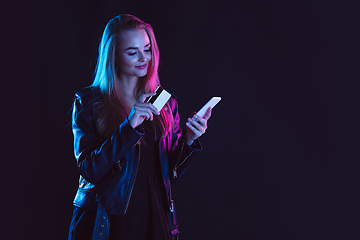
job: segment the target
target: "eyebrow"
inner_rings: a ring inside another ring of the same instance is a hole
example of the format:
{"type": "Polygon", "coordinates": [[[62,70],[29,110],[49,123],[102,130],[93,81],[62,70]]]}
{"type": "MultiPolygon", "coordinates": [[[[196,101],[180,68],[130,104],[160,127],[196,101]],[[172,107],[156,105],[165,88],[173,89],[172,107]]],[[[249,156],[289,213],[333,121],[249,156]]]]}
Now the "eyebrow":
{"type": "MultiPolygon", "coordinates": [[[[139,48],[137,47],[127,47],[129,48],[125,49],[125,51],[130,50],[136,50],[139,48]]],[[[150,43],[149,43],[144,46],[145,47],[151,46],[150,45],[150,43]]]]}

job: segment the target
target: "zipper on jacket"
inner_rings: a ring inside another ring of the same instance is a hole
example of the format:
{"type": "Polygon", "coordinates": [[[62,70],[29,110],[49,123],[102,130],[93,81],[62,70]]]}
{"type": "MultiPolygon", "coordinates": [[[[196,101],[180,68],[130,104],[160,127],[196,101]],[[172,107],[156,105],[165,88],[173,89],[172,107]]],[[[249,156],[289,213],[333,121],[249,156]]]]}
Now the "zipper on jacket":
{"type": "Polygon", "coordinates": [[[185,143],[183,143],[181,150],[180,155],[174,167],[173,172],[173,177],[176,178],[177,178],[177,170],[190,156],[194,151],[194,150],[191,151],[179,165],[178,164],[182,155],[185,143]]]}
{"type": "Polygon", "coordinates": [[[173,214],[174,210],[174,200],[171,199],[170,202],[170,212],[172,212],[173,214]]]}
{"type": "Polygon", "coordinates": [[[137,164],[135,172],[134,179],[130,192],[126,205],[126,207],[124,213],[124,215],[127,211],[129,204],[132,193],[135,183],[138,170],[138,168],[140,160],[140,155],[141,151],[140,146],[140,139],[137,143],[139,151],[138,152],[138,157],[137,164]]]}

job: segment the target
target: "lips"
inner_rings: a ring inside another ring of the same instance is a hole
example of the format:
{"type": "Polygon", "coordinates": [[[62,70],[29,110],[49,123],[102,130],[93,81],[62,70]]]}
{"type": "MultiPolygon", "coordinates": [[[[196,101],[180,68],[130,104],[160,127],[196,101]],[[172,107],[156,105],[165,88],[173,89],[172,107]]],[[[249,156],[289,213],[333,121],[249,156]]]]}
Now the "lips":
{"type": "Polygon", "coordinates": [[[135,66],[137,69],[145,69],[147,66],[147,64],[143,64],[145,65],[135,66]]]}

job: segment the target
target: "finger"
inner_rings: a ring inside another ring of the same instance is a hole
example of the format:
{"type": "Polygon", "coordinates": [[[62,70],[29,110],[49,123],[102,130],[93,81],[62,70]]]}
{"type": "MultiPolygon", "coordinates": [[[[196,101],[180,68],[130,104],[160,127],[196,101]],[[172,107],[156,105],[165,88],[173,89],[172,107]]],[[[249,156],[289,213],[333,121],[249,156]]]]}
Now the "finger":
{"type": "Polygon", "coordinates": [[[144,111],[144,115],[148,116],[147,117],[146,119],[152,121],[153,119],[153,114],[146,111],[145,113],[144,111]]]}
{"type": "Polygon", "coordinates": [[[151,103],[148,103],[153,113],[157,114],[155,115],[160,115],[160,111],[151,103]]]}
{"type": "Polygon", "coordinates": [[[186,131],[189,131],[191,135],[190,136],[191,140],[194,140],[200,137],[204,134],[204,131],[200,131],[193,126],[195,125],[193,125],[189,122],[186,123],[187,129],[186,131]]]}
{"type": "Polygon", "coordinates": [[[188,118],[188,122],[189,122],[192,127],[193,125],[193,129],[194,128],[199,132],[205,132],[205,128],[198,122],[195,120],[191,118],[188,118]]]}
{"type": "Polygon", "coordinates": [[[157,115],[160,115],[160,113],[156,107],[153,104],[149,103],[145,103],[145,102],[143,103],[139,102],[134,104],[138,107],[139,107],[139,109],[145,110],[149,110],[153,113],[157,115]]]}
{"type": "Polygon", "coordinates": [[[144,110],[139,110],[140,117],[141,116],[145,116],[147,120],[151,120],[152,122],[153,118],[153,113],[148,109],[142,109],[144,110]]]}
{"type": "Polygon", "coordinates": [[[152,112],[149,107],[144,106],[142,103],[135,103],[134,106],[134,114],[138,117],[143,116],[147,118],[145,119],[149,119],[151,118],[153,113],[152,112]]]}
{"type": "Polygon", "coordinates": [[[195,115],[191,118],[193,119],[197,122],[203,127],[207,126],[206,125],[206,120],[201,117],[197,115],[195,115]]]}
{"type": "Polygon", "coordinates": [[[187,126],[189,130],[191,130],[193,135],[195,135],[196,139],[199,134],[200,136],[200,134],[199,130],[194,127],[190,122],[186,122],[186,126],[187,126]]]}
{"type": "Polygon", "coordinates": [[[154,92],[152,93],[146,93],[142,94],[138,101],[139,102],[143,102],[141,103],[145,102],[145,99],[152,96],[156,95],[156,93],[154,92]]]}
{"type": "Polygon", "coordinates": [[[210,118],[212,110],[212,109],[210,106],[205,113],[203,117],[206,121],[210,118]]]}
{"type": "Polygon", "coordinates": [[[146,110],[145,110],[148,116],[149,116],[148,119],[148,120],[152,121],[153,119],[153,113],[150,108],[146,108],[146,110]]]}

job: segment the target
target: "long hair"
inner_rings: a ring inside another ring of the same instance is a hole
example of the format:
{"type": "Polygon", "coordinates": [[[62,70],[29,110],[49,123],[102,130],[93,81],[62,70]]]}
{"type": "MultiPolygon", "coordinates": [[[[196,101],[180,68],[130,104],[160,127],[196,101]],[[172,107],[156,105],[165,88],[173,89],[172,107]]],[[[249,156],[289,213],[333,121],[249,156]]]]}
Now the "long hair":
{"type": "MultiPolygon", "coordinates": [[[[102,137],[106,137],[110,135],[120,123],[126,119],[130,112],[126,105],[118,86],[118,80],[116,56],[117,46],[120,40],[120,36],[123,31],[144,29],[149,38],[151,46],[151,59],[145,76],[139,78],[134,94],[137,100],[143,93],[154,92],[160,84],[158,75],[159,59],[159,50],[152,27],[148,24],[142,21],[136,17],[128,14],[122,14],[115,17],[108,22],[104,30],[99,46],[97,64],[95,70],[94,79],[92,85],[99,88],[105,101],[96,103],[97,107],[100,109],[100,116],[97,122],[97,128],[102,137]]],[[[166,112],[164,107],[160,112],[160,116],[154,118],[154,124],[160,129],[162,136],[170,129],[172,122],[172,117],[171,112],[166,112]]]]}

